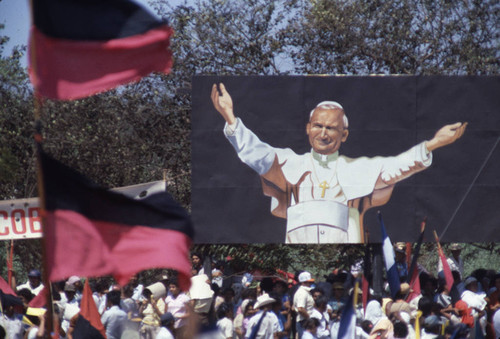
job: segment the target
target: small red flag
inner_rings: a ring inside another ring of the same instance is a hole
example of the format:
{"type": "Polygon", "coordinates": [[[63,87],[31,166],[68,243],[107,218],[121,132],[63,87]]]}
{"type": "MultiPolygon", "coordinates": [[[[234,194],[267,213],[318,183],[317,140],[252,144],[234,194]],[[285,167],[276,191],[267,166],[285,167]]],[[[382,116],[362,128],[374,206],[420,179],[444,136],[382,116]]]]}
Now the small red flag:
{"type": "Polygon", "coordinates": [[[37,308],[41,308],[46,306],[48,293],[49,293],[49,289],[45,286],[44,287],[29,303],[29,306],[32,307],[37,308]]]}
{"type": "Polygon", "coordinates": [[[104,327],[101,321],[101,317],[99,313],[96,305],[92,296],[92,292],[89,286],[87,278],[84,287],[82,297],[80,305],[80,310],[78,318],[76,322],[73,334],[73,338],[100,338],[99,334],[104,338],[106,338],[106,332],[104,327]]]}

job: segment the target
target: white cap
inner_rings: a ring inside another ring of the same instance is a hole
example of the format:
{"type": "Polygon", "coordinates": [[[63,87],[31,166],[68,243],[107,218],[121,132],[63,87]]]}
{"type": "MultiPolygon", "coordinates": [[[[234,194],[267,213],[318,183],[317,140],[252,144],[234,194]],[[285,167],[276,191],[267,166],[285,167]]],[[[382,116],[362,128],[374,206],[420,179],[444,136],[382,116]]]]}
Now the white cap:
{"type": "Polygon", "coordinates": [[[314,282],[314,279],[312,279],[311,274],[308,272],[306,271],[299,274],[298,279],[300,283],[305,282],[314,282]]]}

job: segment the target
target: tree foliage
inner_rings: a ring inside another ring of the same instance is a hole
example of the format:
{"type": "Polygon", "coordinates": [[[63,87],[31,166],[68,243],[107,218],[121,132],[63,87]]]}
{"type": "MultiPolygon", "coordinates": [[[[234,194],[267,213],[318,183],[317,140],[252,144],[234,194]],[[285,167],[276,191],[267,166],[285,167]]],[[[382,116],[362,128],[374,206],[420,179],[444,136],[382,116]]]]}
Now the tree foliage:
{"type": "MultiPolygon", "coordinates": [[[[85,99],[69,102],[44,101],[40,110],[46,151],[104,186],[114,187],[161,179],[165,173],[170,192],[186,207],[190,209],[190,144],[191,76],[196,75],[264,75],[325,73],[330,74],[453,74],[470,75],[499,73],[499,22],[500,4],[495,0],[462,0],[458,1],[332,0],[192,0],[173,7],[165,0],[152,0],[152,5],[161,17],[168,19],[175,32],[172,42],[175,62],[171,75],[153,75],[133,84],[85,99]]],[[[20,61],[26,48],[16,48],[11,54],[3,50],[8,37],[0,36],[0,200],[37,196],[32,137],[35,106],[26,72],[20,61]]],[[[334,267],[348,267],[363,256],[363,246],[331,245],[315,246],[257,245],[206,245],[196,245],[194,249],[219,258],[229,255],[241,262],[235,265],[269,270],[279,268],[290,271],[306,268],[321,276],[334,267]]],[[[40,244],[36,241],[16,242],[16,265],[25,271],[40,264],[40,244]]],[[[498,264],[499,245],[495,244],[470,245],[469,261],[483,265],[498,264]],[[496,258],[487,262],[479,258],[496,258]]],[[[432,268],[435,263],[435,244],[428,244],[422,260],[432,268]]],[[[5,253],[5,243],[0,246],[0,256],[5,253]]]]}
{"type": "Polygon", "coordinates": [[[497,0],[478,1],[474,0],[448,1],[399,1],[395,0],[359,1],[343,0],[339,1],[325,0],[299,1],[300,10],[296,11],[286,28],[281,32],[283,41],[289,52],[298,73],[353,74],[428,74],[466,75],[499,74],[499,34],[498,25],[500,6],[497,0]]]}

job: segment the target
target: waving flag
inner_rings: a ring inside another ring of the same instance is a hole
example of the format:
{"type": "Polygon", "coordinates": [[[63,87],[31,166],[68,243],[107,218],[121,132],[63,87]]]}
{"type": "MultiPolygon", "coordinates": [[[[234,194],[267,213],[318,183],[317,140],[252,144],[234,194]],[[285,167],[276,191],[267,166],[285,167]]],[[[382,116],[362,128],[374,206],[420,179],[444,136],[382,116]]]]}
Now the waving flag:
{"type": "Polygon", "coordinates": [[[135,200],[118,193],[112,192],[99,187],[80,174],[47,155],[40,149],[40,156],[44,186],[45,212],[44,236],[46,240],[47,266],[50,280],[55,281],[64,279],[72,275],[91,276],[113,275],[120,284],[124,285],[132,275],[142,270],[154,268],[170,268],[178,271],[180,287],[185,290],[190,285],[191,267],[189,256],[189,249],[193,233],[191,221],[186,211],[174,201],[167,192],[155,193],[142,200],[135,200]]]}
{"type": "Polygon", "coordinates": [[[383,222],[381,213],[379,211],[378,216],[381,227],[381,231],[383,244],[383,252],[384,256],[387,275],[387,278],[391,292],[393,299],[400,289],[400,283],[398,271],[395,262],[395,258],[394,249],[392,244],[386,232],[385,226],[383,222]]]}
{"type": "Polygon", "coordinates": [[[341,315],[338,334],[337,339],[350,339],[355,338],[356,317],[354,309],[354,303],[355,293],[358,293],[354,289],[345,305],[341,315]]]}
{"type": "Polygon", "coordinates": [[[170,38],[173,33],[170,27],[139,5],[130,0],[71,0],[33,0],[32,5],[34,24],[31,30],[30,43],[30,78],[37,92],[43,96],[55,99],[70,100],[92,95],[132,81],[136,81],[154,71],[169,73],[172,65],[171,51],[169,50],[170,38]]]}
{"type": "Polygon", "coordinates": [[[417,266],[420,249],[424,238],[425,229],[426,221],[426,217],[421,224],[421,232],[417,241],[417,244],[413,256],[410,267],[409,275],[410,279],[410,293],[407,297],[406,301],[408,302],[420,295],[421,291],[419,277],[419,272],[417,266]]]}

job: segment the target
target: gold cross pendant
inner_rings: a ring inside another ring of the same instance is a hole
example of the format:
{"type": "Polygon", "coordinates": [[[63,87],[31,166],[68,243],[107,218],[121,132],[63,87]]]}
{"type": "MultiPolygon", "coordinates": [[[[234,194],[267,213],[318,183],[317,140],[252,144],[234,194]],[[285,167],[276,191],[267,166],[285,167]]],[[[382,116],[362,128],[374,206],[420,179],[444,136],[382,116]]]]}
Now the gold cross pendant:
{"type": "Polygon", "coordinates": [[[325,193],[326,189],[330,188],[329,184],[325,181],[324,181],[320,183],[319,187],[322,189],[321,198],[324,198],[325,197],[325,193]]]}

